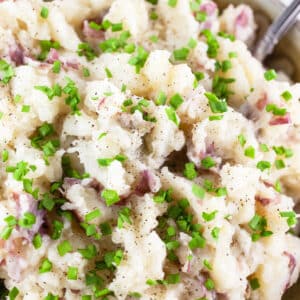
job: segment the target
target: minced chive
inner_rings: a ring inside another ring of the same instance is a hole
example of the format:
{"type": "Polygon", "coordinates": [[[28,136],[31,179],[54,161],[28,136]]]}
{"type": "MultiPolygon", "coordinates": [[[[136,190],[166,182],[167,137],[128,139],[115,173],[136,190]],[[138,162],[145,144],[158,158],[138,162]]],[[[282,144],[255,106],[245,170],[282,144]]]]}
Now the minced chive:
{"type": "Polygon", "coordinates": [[[214,58],[217,56],[218,50],[220,46],[216,38],[212,32],[210,30],[206,29],[202,31],[202,34],[206,37],[207,47],[208,45],[207,54],[209,58],[214,58]]]}
{"type": "Polygon", "coordinates": [[[155,101],[155,104],[158,105],[165,105],[167,98],[166,94],[165,93],[161,91],[161,93],[160,91],[155,101]]]}
{"type": "Polygon", "coordinates": [[[99,24],[93,21],[89,22],[89,27],[94,30],[98,30],[98,31],[102,29],[102,26],[99,24]]]}
{"type": "Polygon", "coordinates": [[[88,61],[92,61],[96,56],[96,54],[93,48],[89,44],[84,42],[85,43],[82,43],[78,44],[77,51],[78,56],[85,56],[88,61]]]}
{"type": "Polygon", "coordinates": [[[17,296],[19,293],[19,292],[18,288],[14,287],[9,291],[9,292],[8,296],[9,300],[15,300],[17,296]]]}
{"type": "Polygon", "coordinates": [[[30,106],[28,105],[23,105],[21,111],[26,113],[29,112],[30,112],[30,106]]]}
{"type": "Polygon", "coordinates": [[[137,55],[130,58],[128,62],[131,65],[135,66],[136,73],[139,73],[142,67],[144,66],[149,55],[149,54],[143,47],[139,46],[137,49],[137,55]]]}
{"type": "Polygon", "coordinates": [[[123,207],[118,213],[117,227],[119,228],[123,228],[123,224],[125,223],[132,224],[131,217],[130,218],[131,210],[131,209],[127,207],[123,207]]]}
{"type": "Polygon", "coordinates": [[[167,228],[167,235],[170,237],[172,237],[176,235],[176,231],[175,227],[171,226],[167,228]]]}
{"type": "Polygon", "coordinates": [[[123,24],[121,23],[114,23],[116,24],[112,24],[111,27],[112,32],[115,32],[123,30],[123,24]]]}
{"type": "Polygon", "coordinates": [[[212,266],[211,265],[207,259],[205,259],[203,260],[203,264],[208,270],[212,270],[212,266]]]}
{"type": "Polygon", "coordinates": [[[292,95],[289,91],[284,91],[281,95],[282,98],[286,101],[287,101],[291,100],[293,96],[292,95]]]}
{"type": "Polygon", "coordinates": [[[229,52],[228,55],[229,58],[236,58],[238,56],[237,52],[229,52]]]}
{"type": "Polygon", "coordinates": [[[91,244],[92,245],[88,245],[86,248],[80,249],[78,249],[78,251],[82,256],[82,257],[86,259],[90,259],[94,258],[97,254],[97,250],[95,245],[91,244]]]}
{"type": "Polygon", "coordinates": [[[213,113],[223,113],[227,111],[227,104],[225,100],[219,99],[216,95],[212,93],[206,92],[205,95],[208,100],[210,108],[213,113]]]}
{"type": "Polygon", "coordinates": [[[112,78],[113,76],[111,72],[108,68],[105,68],[105,70],[107,78],[112,78]]]}
{"type": "Polygon", "coordinates": [[[72,247],[71,243],[67,240],[65,240],[61,242],[57,247],[58,252],[60,256],[63,256],[69,252],[73,251],[72,250],[72,247]]]}
{"type": "Polygon", "coordinates": [[[89,77],[90,76],[90,72],[88,68],[84,67],[82,70],[83,76],[85,77],[89,77]]]}
{"type": "Polygon", "coordinates": [[[188,42],[188,47],[193,49],[194,48],[197,46],[197,41],[195,39],[191,38],[190,38],[188,42]]]}
{"type": "Polygon", "coordinates": [[[177,3],[177,0],[168,0],[168,5],[171,7],[176,7],[177,3]]]}
{"type": "Polygon", "coordinates": [[[218,227],[214,227],[211,232],[211,236],[216,240],[218,240],[220,231],[220,228],[218,227]]]}
{"type": "Polygon", "coordinates": [[[158,15],[155,11],[151,11],[149,17],[150,15],[150,19],[153,20],[157,20],[158,19],[158,15]]]}
{"type": "Polygon", "coordinates": [[[3,82],[1,83],[6,84],[14,77],[15,73],[13,67],[8,63],[5,60],[1,59],[0,60],[0,70],[2,73],[1,79],[0,82],[3,82]]]}
{"type": "Polygon", "coordinates": [[[279,160],[275,160],[275,166],[277,169],[281,169],[285,168],[285,164],[283,160],[281,159],[277,159],[279,160]]]}
{"type": "Polygon", "coordinates": [[[2,231],[0,234],[0,238],[3,240],[8,240],[13,230],[13,227],[10,226],[6,226],[2,231]]]}
{"type": "Polygon", "coordinates": [[[196,13],[195,18],[198,22],[202,22],[206,21],[207,17],[207,13],[203,11],[199,11],[197,12],[196,13]]]}
{"type": "Polygon", "coordinates": [[[244,135],[242,134],[241,133],[238,137],[239,144],[240,144],[243,148],[246,143],[246,139],[244,135]]]}
{"type": "Polygon", "coordinates": [[[78,274],[78,268],[76,267],[68,267],[67,275],[67,279],[72,280],[77,280],[78,274]]]}
{"type": "Polygon", "coordinates": [[[282,191],[282,187],[280,181],[281,180],[276,180],[275,184],[274,185],[274,189],[279,193],[283,192],[282,191]]]}
{"type": "Polygon", "coordinates": [[[180,274],[178,273],[176,274],[168,274],[166,277],[165,282],[168,284],[176,284],[180,282],[180,274]]]}
{"type": "Polygon", "coordinates": [[[177,49],[173,51],[173,55],[175,60],[178,61],[182,61],[186,60],[189,54],[190,50],[188,48],[182,47],[184,48],[177,49]]]}
{"type": "Polygon", "coordinates": [[[183,175],[188,179],[192,180],[197,177],[197,170],[196,172],[194,163],[190,162],[188,163],[186,163],[184,169],[183,175]]]}
{"type": "Polygon", "coordinates": [[[173,107],[167,107],[165,110],[167,116],[169,120],[173,122],[176,126],[179,126],[180,121],[176,113],[176,112],[173,107]]]}
{"type": "Polygon", "coordinates": [[[269,150],[269,148],[267,144],[260,144],[259,147],[260,145],[260,150],[263,152],[268,152],[269,150]]]}
{"type": "Polygon", "coordinates": [[[208,156],[206,157],[205,158],[201,160],[201,166],[205,169],[209,169],[215,166],[216,164],[216,163],[213,159],[212,157],[208,156]]]}
{"type": "Polygon", "coordinates": [[[53,73],[59,73],[61,69],[61,62],[59,60],[55,60],[57,61],[54,61],[52,69],[53,73]]]}
{"type": "Polygon", "coordinates": [[[17,94],[14,98],[14,102],[17,103],[19,103],[20,102],[22,98],[20,94],[17,94]]]}
{"type": "Polygon", "coordinates": [[[174,250],[178,248],[179,248],[180,244],[180,242],[176,240],[173,240],[166,243],[166,247],[170,252],[170,250],[174,250]]]}
{"type": "Polygon", "coordinates": [[[192,238],[188,244],[190,249],[193,250],[197,248],[204,248],[206,244],[206,241],[203,236],[201,236],[198,232],[194,232],[192,235],[192,238]]]}
{"type": "Polygon", "coordinates": [[[48,15],[49,15],[49,11],[47,7],[42,7],[41,11],[40,12],[40,16],[45,19],[47,19],[48,15]]]}
{"type": "Polygon", "coordinates": [[[7,224],[7,225],[11,227],[16,225],[17,224],[17,220],[16,217],[12,216],[14,215],[9,215],[9,216],[4,219],[4,220],[7,224]]]}
{"type": "Polygon", "coordinates": [[[100,217],[101,215],[101,213],[99,209],[96,209],[94,210],[89,213],[85,215],[85,222],[89,222],[96,218],[100,217]]]}
{"type": "Polygon", "coordinates": [[[264,170],[269,169],[271,168],[271,163],[267,161],[259,161],[256,166],[256,167],[262,171],[266,171],[264,170]]]}
{"type": "Polygon", "coordinates": [[[6,162],[7,161],[9,157],[9,153],[8,150],[4,149],[2,152],[2,156],[1,154],[2,158],[2,162],[6,162]]]}
{"type": "Polygon", "coordinates": [[[296,225],[297,221],[297,217],[295,212],[293,211],[282,211],[281,213],[280,211],[280,216],[286,218],[287,218],[287,223],[289,227],[291,227],[295,225],[296,225]]]}
{"type": "Polygon", "coordinates": [[[277,105],[271,103],[266,105],[266,111],[268,112],[272,112],[273,115],[280,116],[284,116],[286,114],[287,110],[286,108],[282,108],[277,106],[277,105]]]}
{"type": "Polygon", "coordinates": [[[29,212],[26,212],[22,218],[18,220],[18,225],[23,228],[30,229],[36,222],[36,217],[33,213],[29,212]]]}
{"type": "Polygon", "coordinates": [[[277,75],[275,70],[273,69],[269,69],[271,70],[267,70],[264,74],[265,79],[268,81],[270,81],[276,79],[277,75]]]}
{"type": "Polygon", "coordinates": [[[207,222],[209,222],[213,220],[218,212],[216,209],[215,211],[214,211],[210,213],[203,212],[202,215],[203,220],[207,222]]]}
{"type": "Polygon", "coordinates": [[[105,223],[100,224],[100,228],[103,235],[110,235],[112,233],[112,229],[109,223],[105,222],[105,223]]]}
{"type": "Polygon", "coordinates": [[[90,295],[82,295],[81,300],[92,300],[92,296],[90,295]]]}
{"type": "Polygon", "coordinates": [[[41,266],[39,268],[39,273],[44,273],[48,272],[52,270],[52,265],[51,261],[47,258],[43,260],[41,266]]]}
{"type": "Polygon", "coordinates": [[[141,296],[143,295],[137,292],[130,292],[129,291],[128,296],[139,299],[139,298],[143,297],[141,296]]]}
{"type": "Polygon", "coordinates": [[[215,285],[212,279],[208,278],[205,282],[204,284],[207,289],[208,291],[209,289],[209,291],[214,289],[215,285]]]}
{"type": "Polygon", "coordinates": [[[176,110],[178,109],[180,105],[185,101],[183,99],[178,93],[174,95],[170,98],[170,105],[176,110]]]}
{"type": "Polygon", "coordinates": [[[255,290],[260,288],[260,286],[259,282],[257,278],[251,278],[249,282],[252,290],[255,290]]]}
{"type": "Polygon", "coordinates": [[[151,37],[150,35],[150,39],[149,37],[150,41],[152,41],[153,43],[157,43],[158,41],[158,36],[154,35],[152,35],[151,37]]]}
{"type": "Polygon", "coordinates": [[[223,119],[223,115],[212,115],[214,116],[209,116],[209,121],[218,121],[223,119]]]}
{"type": "Polygon", "coordinates": [[[33,238],[32,243],[35,249],[39,249],[42,245],[42,238],[40,234],[38,233],[36,234],[35,234],[33,238]]]}
{"type": "Polygon", "coordinates": [[[222,197],[227,195],[227,191],[226,187],[221,187],[219,188],[218,188],[215,190],[217,198],[218,197],[222,197]]]}
{"type": "Polygon", "coordinates": [[[192,191],[195,196],[199,198],[203,199],[205,195],[205,190],[200,186],[196,184],[193,184],[192,187],[192,191]]]}
{"type": "Polygon", "coordinates": [[[244,155],[250,158],[254,159],[255,157],[255,150],[253,146],[251,146],[247,147],[244,151],[244,155]]]}
{"type": "Polygon", "coordinates": [[[107,206],[110,206],[120,201],[120,198],[118,194],[115,190],[108,189],[104,189],[101,194],[101,196],[105,201],[107,206]]]}

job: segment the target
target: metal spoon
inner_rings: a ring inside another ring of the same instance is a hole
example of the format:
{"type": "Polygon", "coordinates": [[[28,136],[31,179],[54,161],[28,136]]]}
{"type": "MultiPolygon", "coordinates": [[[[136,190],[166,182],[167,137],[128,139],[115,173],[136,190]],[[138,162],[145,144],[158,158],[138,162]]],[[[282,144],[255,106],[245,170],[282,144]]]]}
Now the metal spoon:
{"type": "Polygon", "coordinates": [[[284,34],[293,26],[296,21],[297,17],[300,12],[300,0],[294,0],[283,12],[269,27],[262,39],[258,41],[255,47],[253,54],[258,60],[263,61],[266,56],[272,53],[273,50],[276,45],[284,34]]]}

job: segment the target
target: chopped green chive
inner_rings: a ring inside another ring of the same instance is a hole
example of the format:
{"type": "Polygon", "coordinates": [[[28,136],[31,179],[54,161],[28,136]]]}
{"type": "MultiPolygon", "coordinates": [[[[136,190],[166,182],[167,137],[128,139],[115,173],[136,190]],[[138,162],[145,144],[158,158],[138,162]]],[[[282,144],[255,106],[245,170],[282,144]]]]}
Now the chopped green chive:
{"type": "Polygon", "coordinates": [[[242,134],[241,133],[238,137],[239,144],[240,144],[243,148],[246,143],[246,139],[244,135],[242,134]]]}
{"type": "Polygon", "coordinates": [[[260,286],[259,282],[257,278],[251,278],[249,282],[252,290],[256,290],[260,288],[260,286]]]}
{"type": "Polygon", "coordinates": [[[203,260],[203,264],[208,270],[212,270],[212,266],[211,265],[207,259],[205,259],[203,260]]]}
{"type": "Polygon", "coordinates": [[[170,99],[170,104],[172,108],[173,106],[174,110],[177,110],[179,107],[184,101],[182,97],[177,93],[178,94],[173,95],[170,99]]]}
{"type": "Polygon", "coordinates": [[[94,210],[89,213],[85,215],[85,222],[89,222],[96,218],[100,217],[101,215],[101,213],[99,209],[96,209],[94,210]]]}
{"type": "Polygon", "coordinates": [[[142,67],[144,66],[149,55],[149,54],[143,47],[139,46],[137,49],[137,55],[130,58],[131,59],[127,62],[131,65],[135,66],[136,72],[137,73],[139,73],[142,67]]]}
{"type": "Polygon", "coordinates": [[[88,68],[85,67],[82,69],[82,73],[84,77],[89,77],[90,76],[90,72],[88,68]]]}
{"type": "Polygon", "coordinates": [[[61,67],[61,62],[59,60],[55,60],[57,61],[54,61],[52,69],[53,73],[60,73],[61,67]]]}
{"type": "Polygon", "coordinates": [[[165,110],[167,116],[169,120],[173,122],[176,126],[179,126],[180,121],[176,113],[176,112],[173,107],[167,107],[165,110]]]}
{"type": "Polygon", "coordinates": [[[210,213],[203,212],[202,215],[203,220],[207,222],[209,222],[213,220],[218,212],[216,209],[215,211],[214,211],[210,213]]]}
{"type": "Polygon", "coordinates": [[[9,300],[15,300],[17,296],[19,293],[19,292],[18,288],[14,287],[9,291],[8,298],[9,296],[9,300]]]}
{"type": "Polygon", "coordinates": [[[284,116],[286,114],[287,110],[286,108],[281,108],[274,104],[267,104],[266,106],[266,110],[267,112],[271,112],[274,114],[272,115],[280,116],[284,116]]]}
{"type": "Polygon", "coordinates": [[[213,157],[208,156],[206,157],[205,158],[201,160],[201,166],[205,169],[209,169],[215,166],[216,164],[216,162],[211,158],[213,157]]]}
{"type": "Polygon", "coordinates": [[[43,260],[41,266],[39,268],[39,273],[44,273],[48,272],[52,270],[52,264],[48,258],[47,258],[43,260]]]}
{"type": "Polygon", "coordinates": [[[26,212],[22,218],[18,220],[18,225],[23,228],[30,229],[36,222],[36,217],[33,213],[27,212],[26,212]]]}
{"type": "Polygon", "coordinates": [[[260,150],[263,152],[268,152],[269,150],[269,148],[267,144],[260,144],[259,147],[260,145],[260,150]]]}
{"type": "Polygon", "coordinates": [[[42,238],[40,234],[38,233],[36,234],[35,234],[33,238],[32,243],[35,249],[39,249],[42,245],[42,238]]]}
{"type": "Polygon", "coordinates": [[[208,291],[209,289],[209,291],[214,289],[215,285],[212,279],[208,278],[204,283],[204,284],[207,289],[208,291]]]}
{"type": "Polygon", "coordinates": [[[67,279],[70,280],[77,280],[78,274],[78,268],[76,267],[68,267],[67,275],[67,279]]]}
{"type": "Polygon", "coordinates": [[[117,227],[119,228],[123,228],[124,223],[132,224],[131,217],[130,219],[131,209],[127,207],[123,207],[118,213],[117,227]]]}
{"type": "Polygon", "coordinates": [[[190,38],[188,42],[188,47],[192,49],[196,47],[197,45],[197,41],[195,39],[191,38],[190,38]]]}
{"type": "Polygon", "coordinates": [[[0,81],[1,82],[4,84],[6,84],[14,77],[15,73],[13,67],[8,63],[5,60],[1,59],[0,60],[0,65],[1,77],[2,79],[0,81]]]}
{"type": "Polygon", "coordinates": [[[254,159],[255,157],[255,150],[253,146],[250,146],[246,148],[244,152],[244,155],[250,158],[254,159]]]}
{"type": "Polygon", "coordinates": [[[205,95],[208,100],[210,108],[213,113],[223,113],[227,111],[227,105],[226,101],[218,98],[215,94],[207,92],[205,95]]]}
{"type": "Polygon", "coordinates": [[[174,8],[174,6],[175,8],[177,4],[177,0],[168,0],[168,4],[169,6],[174,8]]]}
{"type": "Polygon", "coordinates": [[[289,227],[292,227],[297,224],[297,220],[296,213],[293,211],[282,211],[281,213],[280,211],[280,216],[284,218],[286,218],[287,223],[289,227]]]}
{"type": "Polygon", "coordinates": [[[259,161],[256,166],[256,167],[262,171],[266,171],[264,170],[269,169],[271,168],[271,163],[267,161],[259,161]]]}
{"type": "Polygon", "coordinates": [[[155,104],[158,105],[165,105],[167,98],[167,97],[165,93],[161,91],[158,95],[155,101],[155,104]]]}
{"type": "Polygon", "coordinates": [[[29,112],[30,112],[30,106],[28,105],[23,105],[21,111],[26,113],[29,112]]]}
{"type": "Polygon", "coordinates": [[[72,250],[72,246],[68,240],[65,240],[61,242],[57,247],[58,252],[60,256],[63,256],[69,252],[73,251],[72,250]]]}
{"type": "Polygon", "coordinates": [[[105,68],[105,70],[107,78],[112,78],[113,76],[111,72],[108,68],[105,68]]]}
{"type": "Polygon", "coordinates": [[[95,245],[91,244],[89,245],[85,248],[81,249],[78,249],[78,251],[82,256],[82,257],[86,259],[90,259],[94,258],[97,254],[97,250],[95,245]]]}
{"type": "Polygon", "coordinates": [[[281,159],[277,159],[279,160],[275,160],[275,166],[277,169],[281,169],[285,168],[285,164],[283,160],[281,159]]]}
{"type": "Polygon", "coordinates": [[[270,81],[276,79],[277,75],[275,70],[273,69],[269,69],[271,70],[267,70],[264,74],[265,79],[268,81],[270,81]]]}
{"type": "Polygon", "coordinates": [[[182,47],[184,48],[177,49],[173,51],[173,56],[176,61],[182,61],[186,60],[189,54],[190,50],[188,48],[182,47]]]}
{"type": "Polygon", "coordinates": [[[220,231],[220,228],[218,227],[214,227],[211,232],[211,236],[216,240],[218,240],[220,231]]]}
{"type": "Polygon", "coordinates": [[[4,149],[2,152],[2,162],[6,162],[7,161],[9,157],[9,153],[8,150],[4,149]]]}
{"type": "Polygon", "coordinates": [[[293,96],[292,95],[289,91],[284,91],[281,95],[282,98],[286,101],[287,101],[291,100],[293,96]]]}
{"type": "Polygon", "coordinates": [[[45,19],[47,19],[47,18],[49,14],[48,8],[46,7],[42,7],[42,8],[40,12],[40,16],[45,19]]]}
{"type": "Polygon", "coordinates": [[[101,194],[101,196],[105,201],[107,206],[110,206],[120,201],[120,198],[118,194],[115,190],[108,189],[104,189],[101,194]]]}
{"type": "Polygon", "coordinates": [[[190,163],[186,163],[185,165],[183,174],[187,179],[192,180],[197,177],[197,171],[195,170],[195,166],[191,161],[190,163]]]}
{"type": "Polygon", "coordinates": [[[201,199],[203,199],[205,195],[205,191],[201,186],[194,184],[192,186],[192,191],[195,196],[201,199]]]}
{"type": "Polygon", "coordinates": [[[121,23],[114,23],[116,24],[112,24],[111,27],[112,32],[115,32],[123,30],[123,24],[121,23]]]}

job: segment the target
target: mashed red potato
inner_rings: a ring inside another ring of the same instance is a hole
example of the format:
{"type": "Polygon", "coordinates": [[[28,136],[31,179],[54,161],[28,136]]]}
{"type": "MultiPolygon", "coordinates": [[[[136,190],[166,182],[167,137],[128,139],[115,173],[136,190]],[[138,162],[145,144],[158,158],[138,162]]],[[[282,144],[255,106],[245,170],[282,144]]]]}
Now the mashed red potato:
{"type": "Polygon", "coordinates": [[[300,186],[300,85],[277,81],[275,70],[265,70],[245,46],[253,40],[256,27],[251,9],[244,5],[230,6],[220,14],[214,1],[200,0],[67,0],[47,2],[35,0],[0,1],[0,76],[1,82],[0,159],[1,192],[0,213],[0,277],[3,281],[0,298],[33,300],[76,299],[146,299],[237,300],[241,299],[276,300],[297,280],[300,267],[300,240],[294,234],[297,217],[293,207],[299,202],[300,186]]]}

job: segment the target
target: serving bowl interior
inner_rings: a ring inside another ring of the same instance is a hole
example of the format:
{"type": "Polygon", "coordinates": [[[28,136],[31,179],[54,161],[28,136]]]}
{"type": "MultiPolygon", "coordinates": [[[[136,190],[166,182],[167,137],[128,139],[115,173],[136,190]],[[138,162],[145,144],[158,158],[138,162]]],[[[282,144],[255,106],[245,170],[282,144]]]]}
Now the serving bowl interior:
{"type": "MultiPolygon", "coordinates": [[[[267,67],[271,67],[279,71],[283,71],[295,82],[300,82],[300,20],[294,26],[284,37],[275,48],[273,53],[268,57],[266,59],[264,63],[267,67]]],[[[257,36],[257,40],[265,32],[269,24],[282,12],[285,6],[281,0],[268,0],[264,1],[258,0],[215,0],[219,6],[221,10],[231,4],[237,5],[238,4],[247,4],[254,9],[256,21],[258,25],[257,36]]],[[[284,295],[283,300],[300,300],[300,279],[298,282],[289,289],[284,295]]],[[[274,284],[276,284],[276,274],[274,274],[274,284]]]]}

